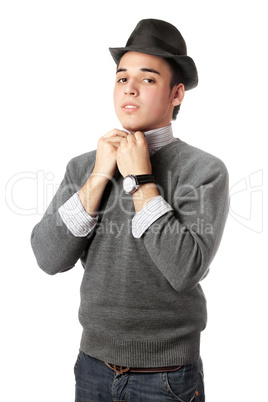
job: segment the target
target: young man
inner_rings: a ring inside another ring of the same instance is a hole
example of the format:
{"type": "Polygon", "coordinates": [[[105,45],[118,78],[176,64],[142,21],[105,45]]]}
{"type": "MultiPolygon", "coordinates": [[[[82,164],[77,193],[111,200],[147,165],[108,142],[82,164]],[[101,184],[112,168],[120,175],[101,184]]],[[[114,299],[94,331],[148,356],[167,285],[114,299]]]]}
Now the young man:
{"type": "Polygon", "coordinates": [[[79,316],[83,329],[80,351],[75,367],[76,383],[76,401],[103,401],[160,402],[177,400],[184,401],[204,401],[203,370],[200,355],[200,334],[206,325],[206,301],[199,282],[206,276],[221,239],[228,210],[228,175],[224,164],[217,158],[185,143],[173,136],[171,123],[184,97],[184,91],[195,87],[198,81],[195,63],[186,54],[185,42],[180,33],[174,26],[164,21],[151,19],[139,21],[124,48],[109,49],[117,65],[114,99],[116,113],[122,125],[122,130],[114,129],[99,139],[97,150],[74,158],[69,162],[64,180],[42,220],[32,231],[32,245],[39,265],[48,275],[70,270],[80,258],[85,271],[81,287],[81,302],[79,316]]]}

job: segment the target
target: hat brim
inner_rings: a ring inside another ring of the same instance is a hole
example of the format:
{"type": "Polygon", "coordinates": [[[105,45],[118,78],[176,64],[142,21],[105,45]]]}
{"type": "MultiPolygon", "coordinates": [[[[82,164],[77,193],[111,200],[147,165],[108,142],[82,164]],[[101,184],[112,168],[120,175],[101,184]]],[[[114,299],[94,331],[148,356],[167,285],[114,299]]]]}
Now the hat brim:
{"type": "Polygon", "coordinates": [[[128,47],[116,48],[108,48],[116,64],[118,64],[120,60],[125,53],[129,51],[134,51],[147,54],[169,59],[173,59],[178,65],[182,73],[183,77],[183,83],[185,87],[185,90],[189,90],[195,88],[198,83],[198,75],[196,66],[192,58],[186,55],[174,55],[158,48],[152,48],[154,47],[147,48],[135,46],[126,46],[128,47]]]}

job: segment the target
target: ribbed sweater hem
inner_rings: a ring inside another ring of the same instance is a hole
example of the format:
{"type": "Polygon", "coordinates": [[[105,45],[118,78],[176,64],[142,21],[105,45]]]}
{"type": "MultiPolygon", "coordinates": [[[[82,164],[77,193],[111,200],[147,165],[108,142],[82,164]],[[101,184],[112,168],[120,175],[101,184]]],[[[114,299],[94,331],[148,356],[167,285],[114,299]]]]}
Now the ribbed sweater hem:
{"type": "Polygon", "coordinates": [[[185,338],[172,341],[134,341],[121,339],[119,334],[118,339],[114,339],[101,335],[96,337],[96,334],[84,329],[81,341],[80,349],[86,354],[90,356],[109,363],[119,365],[131,367],[163,367],[168,366],[190,364],[196,362],[200,356],[200,334],[195,334],[185,338]]]}

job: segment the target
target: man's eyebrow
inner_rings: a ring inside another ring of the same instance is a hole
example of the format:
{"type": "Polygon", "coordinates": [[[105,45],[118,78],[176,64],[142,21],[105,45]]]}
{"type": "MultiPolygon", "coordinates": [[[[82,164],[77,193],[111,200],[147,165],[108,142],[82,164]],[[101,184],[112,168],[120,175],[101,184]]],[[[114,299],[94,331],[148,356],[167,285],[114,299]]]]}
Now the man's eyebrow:
{"type": "MultiPolygon", "coordinates": [[[[148,72],[160,75],[161,74],[157,71],[153,69],[149,68],[141,68],[140,71],[144,72],[148,72]]],[[[128,70],[125,68],[119,68],[118,70],[117,68],[116,74],[121,72],[125,72],[128,70]]]]}
{"type": "Polygon", "coordinates": [[[116,74],[121,72],[125,72],[128,70],[124,68],[119,68],[118,70],[117,68],[116,74]]]}
{"type": "Polygon", "coordinates": [[[160,75],[161,74],[157,71],[153,69],[149,68],[141,68],[140,70],[144,72],[148,72],[160,75]]]}

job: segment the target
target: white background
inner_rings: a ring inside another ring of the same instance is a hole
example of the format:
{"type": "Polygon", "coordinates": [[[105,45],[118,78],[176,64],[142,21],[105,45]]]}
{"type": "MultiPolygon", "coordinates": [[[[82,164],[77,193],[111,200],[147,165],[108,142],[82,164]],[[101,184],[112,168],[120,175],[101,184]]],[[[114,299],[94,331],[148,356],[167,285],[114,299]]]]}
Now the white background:
{"type": "Polygon", "coordinates": [[[120,127],[113,110],[112,94],[115,69],[108,47],[124,46],[128,37],[141,18],[157,18],[167,20],[179,28],[187,43],[189,55],[193,57],[197,65],[200,79],[199,86],[186,94],[178,119],[173,125],[175,135],[185,141],[220,157],[227,165],[230,175],[231,207],[227,225],[220,249],[212,264],[210,274],[202,284],[208,300],[209,323],[202,336],[202,356],[204,360],[207,402],[256,401],[266,399],[267,365],[267,225],[264,221],[266,213],[267,169],[265,140],[267,133],[267,10],[265,1],[150,1],[72,1],[68,0],[22,1],[7,0],[0,3],[0,32],[1,168],[1,333],[0,352],[2,369],[0,395],[1,401],[54,402],[70,402],[74,400],[74,385],[73,368],[79,347],[81,328],[78,322],[79,289],[83,271],[80,264],[67,273],[49,277],[38,268],[30,246],[30,236],[33,226],[39,221],[63,176],[66,165],[72,157],[95,148],[99,137],[115,127],[120,127]]]}

